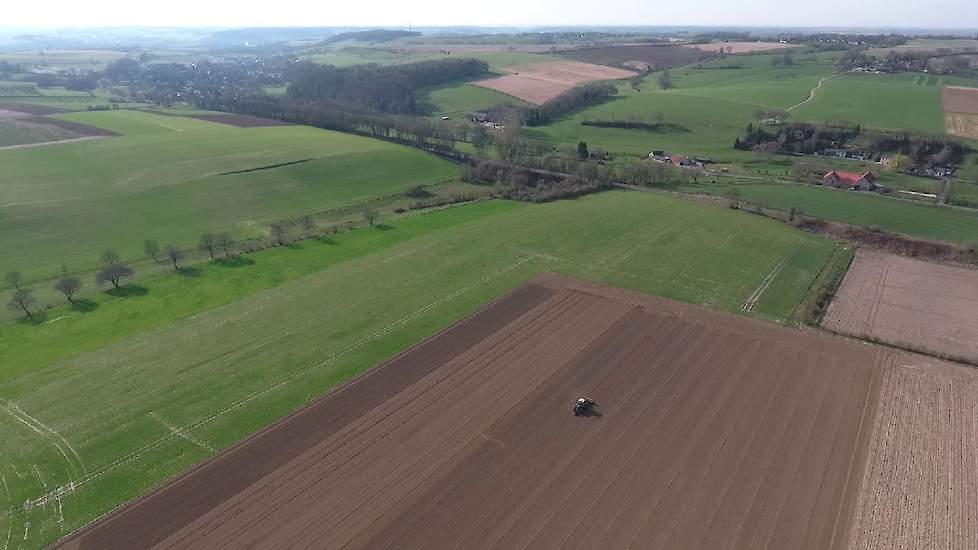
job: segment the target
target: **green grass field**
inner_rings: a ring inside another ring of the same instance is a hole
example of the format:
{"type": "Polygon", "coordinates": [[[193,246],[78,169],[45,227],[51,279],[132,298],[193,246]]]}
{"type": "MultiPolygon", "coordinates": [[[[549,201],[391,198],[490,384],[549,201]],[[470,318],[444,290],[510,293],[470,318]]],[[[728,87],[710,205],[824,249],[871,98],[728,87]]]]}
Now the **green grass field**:
{"type": "Polygon", "coordinates": [[[47,51],[17,52],[0,53],[0,61],[6,61],[10,63],[22,65],[28,70],[36,72],[52,72],[63,69],[88,70],[102,70],[111,62],[126,56],[125,52],[110,50],[49,50],[47,51]]]}
{"type": "Polygon", "coordinates": [[[942,102],[940,96],[943,80],[941,76],[910,73],[894,74],[848,74],[825,82],[814,100],[794,110],[793,119],[817,122],[845,120],[853,124],[886,129],[911,129],[936,134],[945,134],[942,102]]]}
{"type": "Polygon", "coordinates": [[[467,112],[484,110],[505,103],[522,106],[530,105],[517,98],[492,90],[464,83],[449,85],[428,90],[424,96],[424,100],[431,105],[434,116],[454,116],[463,115],[467,112]]]}
{"type": "Polygon", "coordinates": [[[0,147],[47,142],[66,139],[76,138],[81,135],[58,127],[21,121],[7,120],[0,120],[0,147]]]}
{"type": "Polygon", "coordinates": [[[416,150],[379,141],[306,127],[239,128],[192,119],[129,111],[71,113],[62,117],[120,132],[122,137],[33,148],[0,151],[0,231],[5,237],[0,244],[1,271],[16,268],[32,279],[53,277],[63,262],[76,271],[94,267],[101,250],[112,247],[129,260],[143,257],[141,243],[148,238],[192,249],[201,233],[208,231],[230,231],[237,239],[261,235],[272,221],[323,211],[402,191],[415,184],[431,184],[451,178],[458,172],[452,164],[416,150]],[[305,163],[280,168],[228,175],[222,173],[308,159],[305,163]]]}
{"type": "Polygon", "coordinates": [[[877,226],[885,231],[923,238],[963,243],[978,239],[978,210],[972,210],[941,207],[900,199],[883,197],[870,193],[861,193],[833,189],[812,185],[784,183],[746,183],[733,185],[725,184],[704,184],[685,186],[684,191],[706,193],[721,196],[728,196],[732,188],[739,190],[742,200],[782,210],[799,207],[806,215],[862,226],[877,226]]]}
{"type": "Polygon", "coordinates": [[[657,73],[646,77],[637,91],[627,84],[619,85],[619,95],[615,100],[579,111],[545,126],[530,129],[525,133],[530,138],[554,145],[576,145],[580,140],[622,155],[645,156],[654,148],[687,155],[706,156],[725,162],[749,162],[754,159],[752,153],[733,150],[732,146],[759,109],[785,108],[805,99],[820,78],[834,73],[833,56],[823,55],[795,55],[796,64],[787,67],[771,68],[771,55],[734,56],[719,60],[672,69],[673,88],[664,91],[659,88],[657,73]],[[662,131],[628,130],[582,126],[584,119],[625,119],[631,116],[648,119],[660,112],[667,123],[674,125],[662,131]]]}
{"type": "Polygon", "coordinates": [[[47,543],[237,441],[312,398],[441,329],[536,274],[553,270],[737,312],[777,265],[782,264],[752,313],[777,320],[790,317],[835,246],[829,241],[756,216],[648,193],[618,191],[562,202],[538,205],[492,201],[411,217],[383,229],[364,229],[250,255],[238,268],[209,264],[195,277],[165,275],[144,282],[145,294],[128,298],[101,297],[92,311],[51,310],[47,325],[0,325],[0,395],[5,413],[0,416],[0,472],[7,481],[6,505],[15,511],[0,516],[0,538],[9,528],[30,547],[47,543]],[[36,432],[16,418],[29,415],[46,427],[36,432]],[[56,492],[73,481],[74,491],[56,492]]]}

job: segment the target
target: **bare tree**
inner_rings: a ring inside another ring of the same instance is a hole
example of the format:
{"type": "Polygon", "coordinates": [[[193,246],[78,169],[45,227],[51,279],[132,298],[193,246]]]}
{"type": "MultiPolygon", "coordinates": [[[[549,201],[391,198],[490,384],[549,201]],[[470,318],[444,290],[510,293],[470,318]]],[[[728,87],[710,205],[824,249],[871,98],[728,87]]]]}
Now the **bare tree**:
{"type": "Polygon", "coordinates": [[[378,216],[378,214],[375,210],[369,209],[363,212],[364,220],[368,222],[370,226],[373,226],[378,216]]]}
{"type": "Polygon", "coordinates": [[[288,244],[289,240],[290,223],[285,222],[278,222],[271,224],[270,229],[271,234],[276,244],[282,246],[288,244]]]}
{"type": "Polygon", "coordinates": [[[21,290],[24,281],[23,277],[20,272],[16,271],[9,271],[5,276],[4,281],[5,279],[6,284],[12,287],[16,290],[21,290]]]}
{"type": "Polygon", "coordinates": [[[305,235],[308,237],[315,235],[318,229],[315,219],[311,216],[306,215],[300,221],[300,225],[305,235]]]}
{"type": "Polygon", "coordinates": [[[217,243],[219,247],[223,250],[225,257],[229,257],[233,256],[234,241],[232,237],[229,233],[222,233],[217,236],[217,243]]]}
{"type": "Polygon", "coordinates": [[[116,288],[120,288],[121,279],[127,277],[132,276],[134,272],[131,268],[121,262],[117,262],[105,267],[96,274],[96,281],[99,286],[107,282],[111,283],[116,288]]]}
{"type": "Polygon", "coordinates": [[[31,309],[36,302],[31,289],[20,288],[16,290],[8,303],[8,309],[15,311],[23,311],[26,317],[33,321],[34,319],[31,309]]]}
{"type": "Polygon", "coordinates": [[[101,260],[104,266],[108,266],[116,263],[120,261],[119,255],[112,249],[109,249],[102,253],[101,260]]]}
{"type": "Polygon", "coordinates": [[[217,237],[211,233],[205,233],[200,238],[198,249],[201,252],[205,252],[209,254],[211,260],[215,260],[215,253],[219,246],[217,237]]]}
{"type": "Polygon", "coordinates": [[[660,89],[665,90],[669,90],[672,86],[671,75],[669,70],[665,69],[658,77],[658,81],[660,89]]]}
{"type": "Polygon", "coordinates": [[[73,297],[82,288],[82,282],[79,278],[69,275],[67,268],[63,264],[62,269],[62,277],[54,284],[54,289],[64,294],[68,303],[74,305],[73,297]]]}
{"type": "Polygon", "coordinates": [[[184,259],[184,253],[177,247],[172,245],[168,245],[165,250],[165,254],[172,264],[175,270],[179,271],[179,262],[184,259]]]}
{"type": "Polygon", "coordinates": [[[759,161],[771,162],[779,150],[779,144],[775,141],[769,141],[771,142],[762,143],[754,146],[752,150],[759,161]]]}
{"type": "Polygon", "coordinates": [[[157,241],[153,240],[146,240],[143,245],[143,249],[146,255],[152,259],[155,262],[159,261],[159,258],[161,251],[157,241]]]}

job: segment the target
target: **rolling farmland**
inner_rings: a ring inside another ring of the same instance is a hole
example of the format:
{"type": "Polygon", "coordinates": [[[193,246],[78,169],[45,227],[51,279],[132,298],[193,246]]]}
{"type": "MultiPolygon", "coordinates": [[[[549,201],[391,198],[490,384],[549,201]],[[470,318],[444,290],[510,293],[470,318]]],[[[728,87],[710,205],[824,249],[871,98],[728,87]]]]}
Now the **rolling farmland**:
{"type": "Polygon", "coordinates": [[[443,328],[538,273],[557,270],[739,313],[751,301],[753,315],[776,319],[790,316],[833,248],[830,242],[751,215],[643,193],[613,192],[544,206],[493,202],[453,208],[400,221],[386,229],[364,229],[246,256],[255,263],[228,267],[213,263],[196,277],[168,274],[140,283],[148,290],[143,296],[103,300],[94,311],[51,310],[48,318],[60,320],[37,327],[20,323],[2,327],[0,362],[9,366],[0,380],[0,395],[65,438],[81,458],[69,467],[55,445],[9,415],[0,417],[0,437],[13,443],[4,449],[2,472],[10,484],[12,502],[37,502],[0,523],[28,533],[31,541],[50,541],[152,487],[266,425],[314,397],[443,328]],[[40,502],[38,497],[73,482],[77,490],[40,502]],[[35,464],[41,475],[18,478],[15,471],[32,472],[35,464]]]}
{"type": "Polygon", "coordinates": [[[545,274],[362,377],[317,400],[262,432],[66,539],[59,547],[70,549],[282,545],[292,547],[511,547],[848,548],[852,542],[878,547],[880,534],[912,545],[931,541],[936,529],[949,541],[966,541],[976,526],[974,456],[974,373],[816,334],[797,332],[674,302],[555,275],[545,274]],[[952,401],[950,390],[913,408],[897,395],[923,398],[899,369],[919,369],[956,378],[953,387],[962,416],[935,414],[952,401]],[[897,498],[877,498],[895,484],[876,485],[877,474],[926,457],[952,469],[951,477],[919,477],[897,498]],[[926,430],[964,430],[954,453],[939,453],[937,446],[910,446],[903,438],[926,430]],[[577,418],[568,409],[579,394],[597,400],[596,412],[577,418]],[[948,505],[937,515],[933,504],[948,505]]]}
{"type": "Polygon", "coordinates": [[[108,111],[56,115],[62,119],[99,127],[122,135],[116,138],[0,152],[0,232],[7,236],[0,245],[0,258],[18,258],[17,268],[30,278],[51,277],[63,262],[75,270],[93,267],[102,249],[114,248],[125,258],[142,258],[141,244],[146,238],[190,248],[204,231],[228,231],[240,239],[262,234],[270,222],[331,209],[405,190],[412,185],[436,183],[452,177],[457,171],[451,164],[421,152],[375,140],[304,127],[239,128],[186,117],[163,116],[139,111],[108,111]],[[309,162],[280,168],[230,175],[220,174],[302,160],[309,162]]]}

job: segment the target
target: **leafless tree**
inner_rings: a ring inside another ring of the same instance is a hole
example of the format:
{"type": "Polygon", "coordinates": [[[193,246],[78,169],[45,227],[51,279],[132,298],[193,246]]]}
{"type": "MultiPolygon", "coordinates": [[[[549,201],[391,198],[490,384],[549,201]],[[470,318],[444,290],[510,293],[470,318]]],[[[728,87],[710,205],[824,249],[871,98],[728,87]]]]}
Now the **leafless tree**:
{"type": "Polygon", "coordinates": [[[24,281],[23,277],[20,272],[16,271],[9,271],[5,276],[4,281],[5,279],[6,284],[12,287],[16,290],[21,290],[24,281]]]}
{"type": "Polygon", "coordinates": [[[120,262],[117,262],[105,267],[96,274],[96,281],[99,286],[107,282],[111,283],[116,288],[120,288],[121,279],[127,277],[132,276],[134,272],[130,267],[120,262]]]}
{"type": "Polygon", "coordinates": [[[63,264],[62,269],[62,277],[54,284],[54,289],[64,294],[68,303],[74,305],[73,297],[82,288],[82,282],[79,278],[69,275],[67,268],[63,264]]]}
{"type": "Polygon", "coordinates": [[[146,240],[143,245],[143,249],[145,254],[149,257],[155,262],[159,261],[159,257],[161,252],[157,241],[153,240],[146,240]]]}
{"type": "Polygon", "coordinates": [[[184,259],[184,253],[177,247],[172,245],[168,245],[165,250],[165,254],[172,264],[175,270],[179,270],[179,262],[184,259]]]}
{"type": "Polygon", "coordinates": [[[316,234],[318,228],[314,218],[307,215],[300,220],[300,225],[304,233],[308,238],[316,234]]]}
{"type": "Polygon", "coordinates": [[[211,260],[215,260],[215,253],[219,246],[217,237],[211,233],[205,233],[200,238],[198,249],[201,252],[205,252],[209,254],[211,260]]]}
{"type": "Polygon", "coordinates": [[[282,246],[286,245],[289,241],[289,235],[290,225],[286,222],[278,222],[271,224],[270,229],[271,235],[277,245],[282,246]]]}
{"type": "Polygon", "coordinates": [[[364,220],[368,222],[370,226],[373,226],[379,214],[374,210],[370,209],[363,212],[364,220]]]}
{"type": "Polygon", "coordinates": [[[109,249],[104,252],[100,258],[104,266],[109,266],[113,264],[117,263],[121,260],[119,256],[113,249],[109,249]]]}
{"type": "Polygon", "coordinates": [[[34,319],[31,309],[36,302],[31,289],[19,288],[14,293],[8,303],[8,308],[12,311],[23,311],[26,317],[33,321],[34,319]]]}
{"type": "Polygon", "coordinates": [[[223,250],[225,257],[229,257],[233,256],[234,241],[232,237],[229,233],[222,233],[217,236],[217,243],[219,247],[223,250]]]}

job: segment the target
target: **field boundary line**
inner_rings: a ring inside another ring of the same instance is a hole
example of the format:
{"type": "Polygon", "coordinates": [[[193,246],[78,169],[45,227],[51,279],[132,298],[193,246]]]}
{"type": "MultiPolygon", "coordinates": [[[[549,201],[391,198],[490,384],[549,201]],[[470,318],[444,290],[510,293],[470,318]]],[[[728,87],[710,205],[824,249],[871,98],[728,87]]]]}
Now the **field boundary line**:
{"type": "MultiPolygon", "coordinates": [[[[12,533],[13,527],[13,523],[12,518],[8,518],[7,532],[4,543],[3,542],[2,550],[7,550],[10,540],[12,533]]],[[[1,480],[7,497],[8,507],[12,502],[12,497],[9,488],[8,484],[4,475],[0,473],[0,482],[1,480]]]]}
{"type": "Polygon", "coordinates": [[[362,346],[384,335],[430,310],[453,299],[479,285],[515,269],[531,260],[531,256],[526,256],[498,271],[481,278],[457,290],[406,315],[330,356],[324,360],[288,375],[266,388],[256,391],[197,421],[180,428],[129,453],[97,469],[88,472],[83,476],[71,482],[69,487],[60,487],[56,490],[33,500],[29,499],[25,504],[10,509],[0,514],[0,518],[7,518],[26,512],[51,499],[75,490],[116,469],[126,465],[187,432],[201,427],[215,420],[253,400],[282,386],[307,373],[329,364],[362,346]]]}
{"type": "Polygon", "coordinates": [[[774,280],[784,268],[788,262],[802,245],[803,240],[800,237],[794,246],[768,274],[754,292],[748,298],[745,302],[742,308],[742,313],[750,313],[763,294],[774,280]]]}

